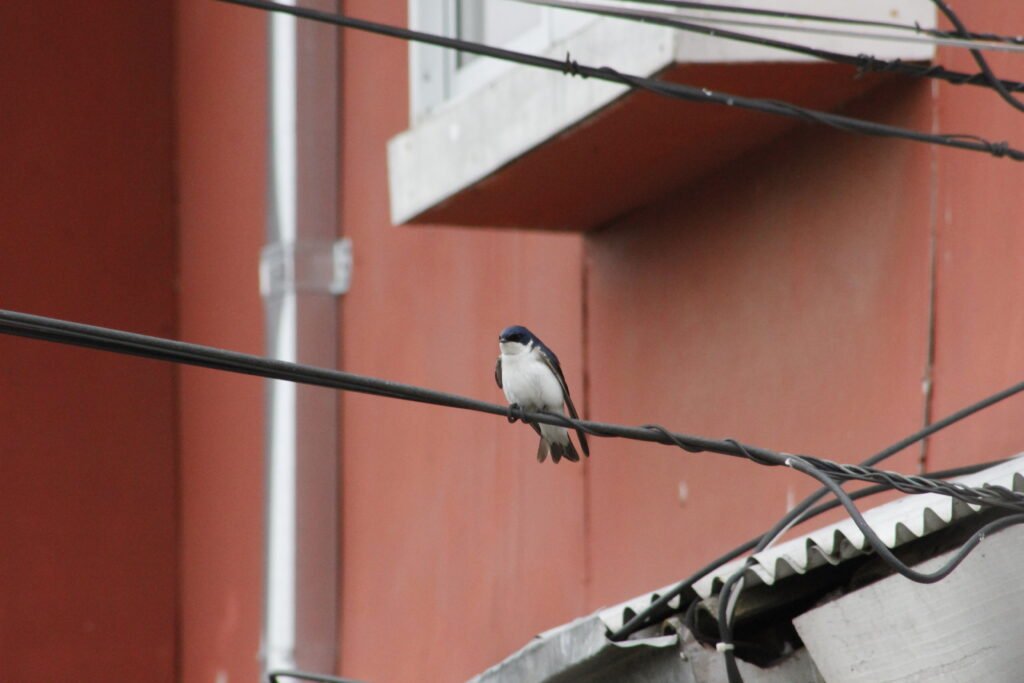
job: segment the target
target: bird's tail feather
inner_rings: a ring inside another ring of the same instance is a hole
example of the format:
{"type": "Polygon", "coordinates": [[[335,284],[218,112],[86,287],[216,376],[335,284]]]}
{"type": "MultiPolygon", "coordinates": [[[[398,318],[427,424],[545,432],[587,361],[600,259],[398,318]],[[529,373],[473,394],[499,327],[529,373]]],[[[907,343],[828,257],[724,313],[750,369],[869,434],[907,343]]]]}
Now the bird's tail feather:
{"type": "MultiPolygon", "coordinates": [[[[539,444],[537,452],[537,461],[541,463],[545,461],[548,453],[548,442],[542,436],[539,441],[539,444]]],[[[557,463],[558,459],[558,456],[553,455],[553,461],[557,463]]]]}
{"type": "Polygon", "coordinates": [[[567,460],[577,463],[580,459],[579,455],[571,441],[567,440],[564,444],[556,442],[551,443],[550,446],[553,462],[556,463],[563,457],[567,460]]]}
{"type": "MultiPolygon", "coordinates": [[[[575,462],[579,461],[579,455],[573,444],[568,432],[565,428],[543,424],[538,427],[542,437],[540,449],[546,451],[550,449],[553,463],[558,463],[562,458],[575,462]]],[[[537,458],[541,460],[541,453],[539,449],[537,458]]]]}

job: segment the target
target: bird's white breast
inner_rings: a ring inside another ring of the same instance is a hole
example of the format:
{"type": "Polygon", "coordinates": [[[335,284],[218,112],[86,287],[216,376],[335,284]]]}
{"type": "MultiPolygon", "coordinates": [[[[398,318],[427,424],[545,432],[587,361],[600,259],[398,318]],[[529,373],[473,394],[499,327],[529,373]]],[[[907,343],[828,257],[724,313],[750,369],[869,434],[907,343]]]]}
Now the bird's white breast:
{"type": "Polygon", "coordinates": [[[501,353],[503,390],[509,403],[517,403],[525,410],[540,410],[560,412],[563,404],[561,385],[549,366],[541,358],[537,349],[514,354],[501,353]]]}

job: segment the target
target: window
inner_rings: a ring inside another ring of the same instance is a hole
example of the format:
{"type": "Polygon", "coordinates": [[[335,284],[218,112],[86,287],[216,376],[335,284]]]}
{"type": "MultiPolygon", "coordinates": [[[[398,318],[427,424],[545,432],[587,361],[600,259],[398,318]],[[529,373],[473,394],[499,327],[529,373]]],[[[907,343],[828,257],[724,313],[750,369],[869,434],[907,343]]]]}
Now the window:
{"type": "MultiPolygon", "coordinates": [[[[416,28],[494,46],[532,53],[540,53],[595,19],[582,13],[538,7],[507,0],[411,0],[410,9],[411,25],[416,28]]],[[[467,53],[457,53],[439,48],[412,44],[410,48],[410,72],[412,76],[411,119],[416,121],[448,102],[483,87],[513,65],[467,53]]]]}

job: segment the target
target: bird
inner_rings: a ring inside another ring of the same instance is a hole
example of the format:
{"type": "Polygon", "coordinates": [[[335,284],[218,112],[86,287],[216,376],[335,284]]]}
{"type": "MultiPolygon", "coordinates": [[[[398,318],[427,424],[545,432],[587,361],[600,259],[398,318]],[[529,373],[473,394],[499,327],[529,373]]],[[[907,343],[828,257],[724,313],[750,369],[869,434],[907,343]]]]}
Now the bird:
{"type": "MultiPolygon", "coordinates": [[[[572,418],[578,419],[578,414],[572,400],[557,356],[531,331],[519,324],[504,329],[499,336],[499,354],[495,369],[495,379],[510,404],[510,419],[516,409],[528,412],[543,412],[563,413],[563,403],[572,418]]],[[[537,455],[538,462],[544,462],[549,450],[554,464],[562,458],[577,463],[580,459],[566,428],[552,425],[529,423],[540,437],[537,455]]],[[[589,457],[589,448],[584,431],[576,429],[583,455],[589,457]]]]}

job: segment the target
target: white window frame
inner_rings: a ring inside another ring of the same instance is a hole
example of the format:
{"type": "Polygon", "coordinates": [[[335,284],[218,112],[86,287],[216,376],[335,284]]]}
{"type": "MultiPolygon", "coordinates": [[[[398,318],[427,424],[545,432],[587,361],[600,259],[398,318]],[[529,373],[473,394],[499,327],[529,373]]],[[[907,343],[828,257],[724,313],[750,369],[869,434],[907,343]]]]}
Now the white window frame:
{"type": "MultiPolygon", "coordinates": [[[[410,128],[388,142],[388,167],[392,224],[402,224],[493,174],[528,151],[552,139],[626,93],[625,86],[484,58],[480,59],[480,73],[456,92],[452,82],[453,51],[410,43],[410,128]]],[[[612,67],[624,73],[648,76],[677,63],[807,62],[810,58],[764,47],[676,31],[665,27],[587,15],[588,21],[569,29],[555,30],[540,53],[561,60],[568,54],[581,64],[612,67]]],[[[900,0],[863,0],[852,4],[847,0],[734,0],[730,3],[802,12],[898,20],[928,28],[936,26],[935,8],[931,3],[900,0]]],[[[928,60],[935,56],[931,45],[778,33],[778,38],[852,54],[873,54],[881,59],[928,60]]],[[[409,0],[410,28],[451,36],[450,0],[409,0]]]]}
{"type": "MultiPolygon", "coordinates": [[[[432,46],[410,43],[410,120],[414,122],[492,82],[515,64],[481,57],[468,66],[458,67],[455,51],[432,46]]],[[[540,12],[540,23],[512,40],[497,46],[517,51],[538,54],[545,52],[554,44],[596,20],[596,16],[581,13],[522,4],[522,8],[540,12]]],[[[409,0],[410,27],[447,36],[456,36],[457,0],[409,0]]]]}

